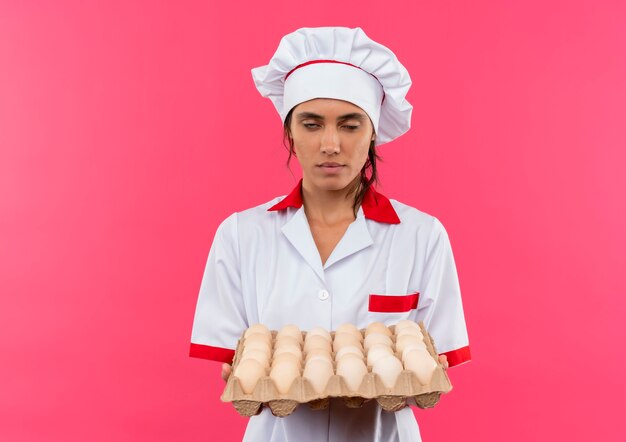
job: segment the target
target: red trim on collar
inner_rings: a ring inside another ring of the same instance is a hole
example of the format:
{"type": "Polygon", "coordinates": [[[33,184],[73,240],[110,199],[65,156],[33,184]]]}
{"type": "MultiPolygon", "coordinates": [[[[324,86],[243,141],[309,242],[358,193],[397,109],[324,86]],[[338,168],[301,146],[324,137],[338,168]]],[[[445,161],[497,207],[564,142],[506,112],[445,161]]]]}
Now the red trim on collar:
{"type": "MultiPolygon", "coordinates": [[[[365,218],[380,222],[392,224],[399,224],[400,220],[389,199],[377,191],[371,186],[365,194],[361,205],[365,218]]],[[[284,210],[289,207],[300,208],[303,204],[301,195],[302,179],[300,181],[288,195],[279,202],[267,210],[270,211],[284,210]]]]}

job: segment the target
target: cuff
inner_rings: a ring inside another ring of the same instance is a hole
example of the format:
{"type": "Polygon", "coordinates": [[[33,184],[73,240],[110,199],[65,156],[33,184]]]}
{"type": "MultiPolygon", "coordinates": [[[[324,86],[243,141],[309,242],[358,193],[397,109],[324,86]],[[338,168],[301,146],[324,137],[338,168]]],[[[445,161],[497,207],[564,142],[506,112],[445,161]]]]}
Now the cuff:
{"type": "Polygon", "coordinates": [[[449,367],[452,367],[467,362],[471,361],[471,355],[469,345],[464,347],[460,348],[446,352],[440,354],[446,355],[448,361],[449,367]]]}
{"type": "Polygon", "coordinates": [[[218,347],[216,347],[200,344],[191,343],[190,345],[189,356],[199,358],[217,361],[232,364],[235,352],[235,350],[218,347]]]}

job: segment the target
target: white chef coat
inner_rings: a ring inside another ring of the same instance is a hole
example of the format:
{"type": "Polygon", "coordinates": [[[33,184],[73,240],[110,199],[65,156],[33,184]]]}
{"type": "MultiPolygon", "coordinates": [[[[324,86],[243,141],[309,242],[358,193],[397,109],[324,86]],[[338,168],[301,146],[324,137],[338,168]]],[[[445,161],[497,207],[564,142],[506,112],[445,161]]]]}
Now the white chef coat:
{"type": "MultiPolygon", "coordinates": [[[[304,330],[319,326],[332,331],[347,321],[362,329],[375,320],[390,325],[404,319],[424,322],[440,354],[447,354],[450,367],[470,360],[469,344],[456,269],[448,234],[438,219],[410,206],[386,197],[371,187],[365,195],[356,217],[323,266],[301,202],[301,180],[290,194],[229,216],[219,226],[209,253],[199,293],[191,337],[190,356],[232,363],[235,347],[244,330],[257,322],[276,330],[291,322],[304,330]]],[[[327,410],[312,410],[306,405],[298,406],[293,414],[283,418],[274,417],[266,406],[261,414],[250,418],[244,440],[285,442],[356,441],[421,441],[419,430],[412,410],[407,407],[397,412],[386,412],[374,401],[369,401],[361,409],[350,409],[334,398],[327,410]]]]}

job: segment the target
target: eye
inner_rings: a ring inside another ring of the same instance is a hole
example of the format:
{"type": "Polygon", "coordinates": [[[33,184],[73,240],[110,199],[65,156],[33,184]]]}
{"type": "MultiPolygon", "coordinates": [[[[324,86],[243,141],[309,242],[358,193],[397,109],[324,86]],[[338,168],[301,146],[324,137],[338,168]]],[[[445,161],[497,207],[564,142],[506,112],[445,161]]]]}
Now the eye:
{"type": "Polygon", "coordinates": [[[319,127],[319,125],[315,123],[303,123],[303,126],[307,128],[308,129],[315,129],[319,127]]]}
{"type": "Polygon", "coordinates": [[[343,127],[348,129],[349,130],[353,131],[358,129],[361,126],[357,125],[344,125],[343,127]]]}

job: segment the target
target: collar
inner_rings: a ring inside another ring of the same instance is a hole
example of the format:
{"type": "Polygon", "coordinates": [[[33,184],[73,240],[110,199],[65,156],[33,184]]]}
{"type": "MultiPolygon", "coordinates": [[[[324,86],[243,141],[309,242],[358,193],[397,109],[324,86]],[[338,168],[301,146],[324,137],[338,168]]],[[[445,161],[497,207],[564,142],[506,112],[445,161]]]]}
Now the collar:
{"type": "MultiPolygon", "coordinates": [[[[365,194],[361,205],[365,218],[379,222],[391,224],[399,224],[400,220],[389,199],[376,191],[373,187],[369,187],[365,194]]],[[[303,202],[301,194],[302,182],[302,178],[288,195],[279,202],[267,210],[272,211],[283,210],[289,207],[298,208],[302,207],[303,202]]]]}

